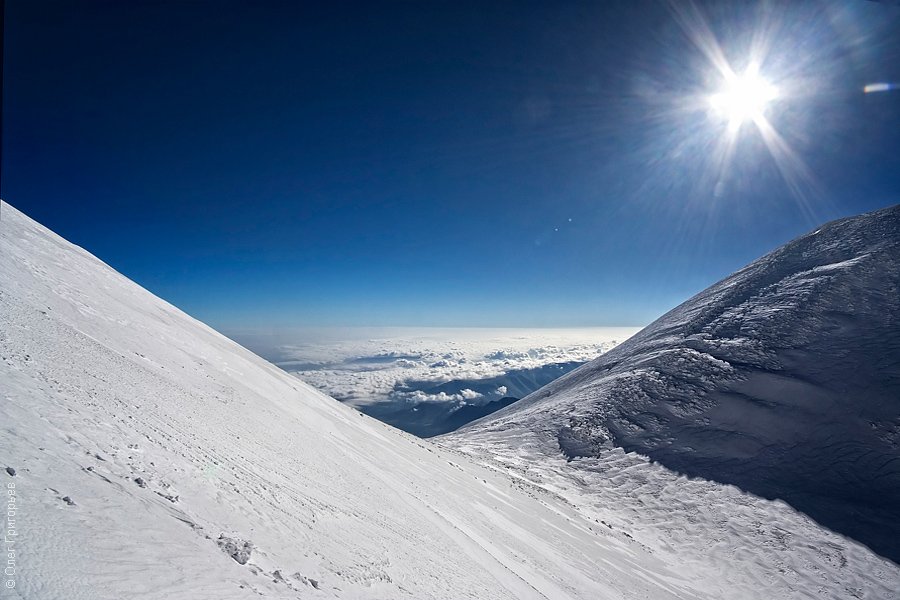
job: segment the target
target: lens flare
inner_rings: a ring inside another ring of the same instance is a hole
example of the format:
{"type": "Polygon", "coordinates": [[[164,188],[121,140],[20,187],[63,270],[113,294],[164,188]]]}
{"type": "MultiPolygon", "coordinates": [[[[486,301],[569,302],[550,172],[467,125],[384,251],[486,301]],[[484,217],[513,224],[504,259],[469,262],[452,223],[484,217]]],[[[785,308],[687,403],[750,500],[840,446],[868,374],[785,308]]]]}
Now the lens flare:
{"type": "Polygon", "coordinates": [[[882,82],[877,83],[873,83],[865,85],[863,89],[864,93],[868,94],[871,93],[887,92],[890,91],[900,89],[900,84],[894,83],[882,82]]]}

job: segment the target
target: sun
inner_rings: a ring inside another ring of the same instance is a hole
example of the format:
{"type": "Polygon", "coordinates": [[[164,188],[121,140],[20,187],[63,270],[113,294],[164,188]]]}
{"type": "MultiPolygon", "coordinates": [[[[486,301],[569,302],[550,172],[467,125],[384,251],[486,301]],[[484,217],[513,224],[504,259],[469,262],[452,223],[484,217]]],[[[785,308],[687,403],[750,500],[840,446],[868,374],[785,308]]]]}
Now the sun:
{"type": "MultiPolygon", "coordinates": [[[[800,67],[816,56],[800,51],[807,47],[797,39],[781,36],[780,19],[789,15],[766,9],[759,13],[759,19],[749,21],[746,31],[729,30],[729,39],[721,43],[697,2],[669,2],[673,17],[698,55],[691,54],[683,63],[697,69],[686,78],[683,74],[677,81],[684,94],[673,94],[672,110],[661,112],[660,119],[671,119],[670,137],[663,140],[671,145],[673,158],[696,161],[696,182],[718,199],[739,186],[751,184],[743,175],[749,169],[758,170],[766,153],[780,174],[791,194],[807,214],[812,214],[811,204],[823,193],[814,175],[783,133],[798,134],[809,112],[802,104],[805,98],[818,92],[816,75],[804,73],[800,67]]],[[[867,87],[866,92],[884,90],[884,85],[867,87]]]]}
{"type": "Polygon", "coordinates": [[[744,122],[751,121],[758,123],[764,118],[765,112],[772,101],[778,98],[778,89],[761,76],[756,69],[751,67],[741,75],[733,74],[728,77],[722,90],[708,97],[708,101],[713,113],[727,120],[730,129],[739,129],[744,122]]]}

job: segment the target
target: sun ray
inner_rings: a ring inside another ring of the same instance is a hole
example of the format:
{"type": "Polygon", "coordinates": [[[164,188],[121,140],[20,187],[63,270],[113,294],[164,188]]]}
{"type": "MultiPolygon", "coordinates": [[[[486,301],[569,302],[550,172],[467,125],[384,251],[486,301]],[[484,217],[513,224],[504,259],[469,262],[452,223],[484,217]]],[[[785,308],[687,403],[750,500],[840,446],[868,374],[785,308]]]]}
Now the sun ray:
{"type": "Polygon", "coordinates": [[[815,178],[803,159],[797,154],[764,116],[753,120],[756,126],[786,184],[798,203],[805,216],[811,220],[817,218],[813,207],[813,200],[821,194],[815,178]]]}

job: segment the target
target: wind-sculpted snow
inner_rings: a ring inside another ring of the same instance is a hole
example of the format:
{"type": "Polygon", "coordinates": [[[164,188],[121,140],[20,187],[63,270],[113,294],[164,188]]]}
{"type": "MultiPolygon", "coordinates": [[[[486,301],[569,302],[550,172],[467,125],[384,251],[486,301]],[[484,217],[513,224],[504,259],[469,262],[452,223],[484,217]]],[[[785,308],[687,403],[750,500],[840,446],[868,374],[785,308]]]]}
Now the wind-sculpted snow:
{"type": "MultiPolygon", "coordinates": [[[[572,459],[569,470],[596,472],[614,446],[640,453],[677,472],[735,485],[759,496],[782,499],[829,528],[860,541],[881,554],[900,563],[900,206],[833,222],[778,249],[679,306],[618,347],[507,408],[469,426],[453,438],[474,448],[478,439],[494,447],[500,435],[519,443],[523,432],[535,433],[541,444],[572,459]]],[[[592,485],[605,486],[592,476],[592,485]]]]}

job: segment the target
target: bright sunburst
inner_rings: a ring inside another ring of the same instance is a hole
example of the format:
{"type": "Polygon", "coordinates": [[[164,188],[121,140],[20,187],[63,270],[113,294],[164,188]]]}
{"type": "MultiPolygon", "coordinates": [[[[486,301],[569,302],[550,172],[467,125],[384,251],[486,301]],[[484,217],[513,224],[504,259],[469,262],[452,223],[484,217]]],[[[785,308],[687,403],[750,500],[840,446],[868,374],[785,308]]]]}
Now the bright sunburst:
{"type": "Polygon", "coordinates": [[[759,125],[769,104],[778,97],[778,89],[759,75],[757,68],[750,67],[742,75],[730,75],[723,90],[709,96],[709,102],[714,114],[727,119],[730,129],[738,129],[745,121],[753,121],[759,125]]]}
{"type": "Polygon", "coordinates": [[[740,174],[755,169],[762,157],[759,152],[764,147],[790,191],[805,212],[810,212],[811,202],[820,195],[815,179],[802,159],[779,129],[796,132],[800,85],[807,96],[813,88],[794,63],[809,62],[809,58],[801,55],[786,25],[787,13],[769,11],[755,19],[747,21],[743,32],[731,28],[723,47],[703,12],[693,1],[676,2],[669,3],[674,19],[704,61],[687,63],[697,70],[693,79],[700,85],[684,95],[676,110],[665,115],[672,119],[676,157],[691,157],[699,168],[694,179],[717,197],[726,194],[729,186],[747,184],[740,174]],[[787,52],[798,52],[797,57],[788,57],[787,52]]]}

